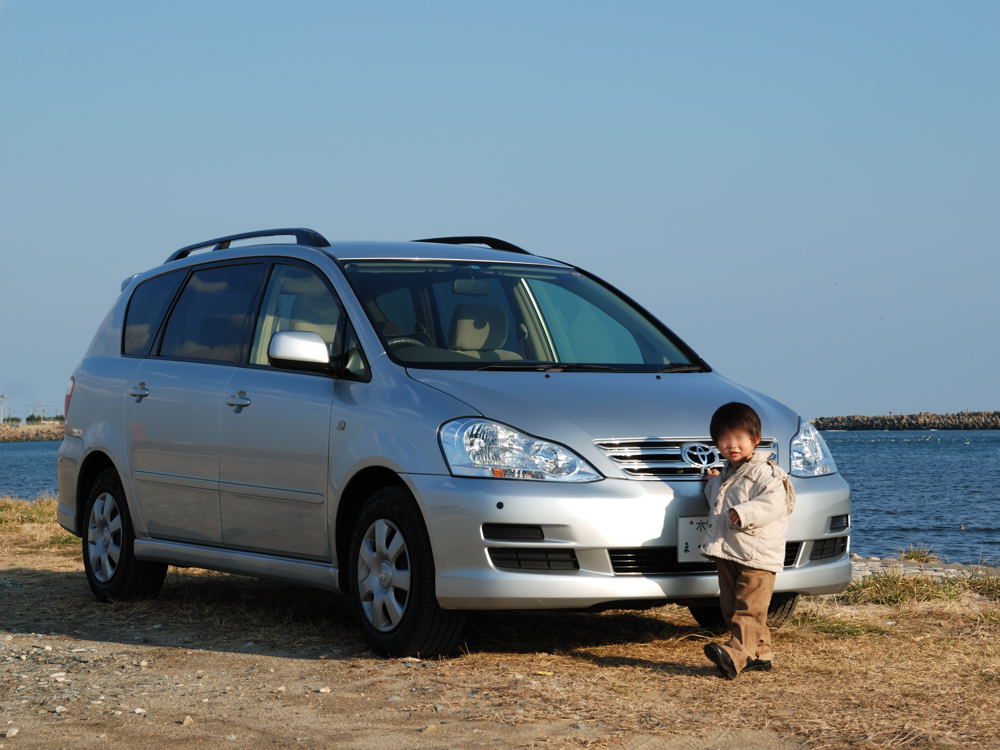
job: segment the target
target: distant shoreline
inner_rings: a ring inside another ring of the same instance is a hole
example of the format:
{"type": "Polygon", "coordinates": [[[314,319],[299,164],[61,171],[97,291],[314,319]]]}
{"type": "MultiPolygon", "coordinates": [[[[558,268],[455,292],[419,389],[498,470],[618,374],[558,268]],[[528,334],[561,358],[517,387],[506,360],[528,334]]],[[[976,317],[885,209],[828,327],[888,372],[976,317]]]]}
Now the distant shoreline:
{"type": "MultiPolygon", "coordinates": [[[[912,414],[866,415],[853,415],[815,418],[811,421],[818,430],[930,430],[1000,430],[1000,411],[981,411],[938,414],[926,412],[912,414]]],[[[60,423],[54,424],[11,426],[0,424],[0,442],[17,442],[61,440],[65,427],[60,423]]]]}
{"type": "Polygon", "coordinates": [[[61,440],[64,432],[64,425],[59,423],[35,425],[35,424],[18,426],[0,425],[0,442],[18,442],[41,441],[61,440]]]}
{"type": "Polygon", "coordinates": [[[820,417],[812,420],[813,425],[820,430],[1000,430],[1000,411],[982,411],[939,414],[924,412],[912,414],[867,415],[855,415],[832,417],[820,417]]]}

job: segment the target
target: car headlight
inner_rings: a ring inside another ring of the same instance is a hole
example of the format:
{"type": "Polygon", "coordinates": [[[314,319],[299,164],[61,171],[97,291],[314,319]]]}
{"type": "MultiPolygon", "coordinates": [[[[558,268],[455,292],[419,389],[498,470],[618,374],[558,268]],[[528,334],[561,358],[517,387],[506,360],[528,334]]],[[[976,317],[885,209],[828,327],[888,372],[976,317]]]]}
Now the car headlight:
{"type": "Polygon", "coordinates": [[[836,473],[837,468],[831,453],[825,441],[817,429],[808,421],[800,420],[800,428],[797,434],[792,438],[790,446],[790,472],[793,476],[804,477],[811,477],[836,473]]]}
{"type": "Polygon", "coordinates": [[[452,474],[462,476],[574,482],[586,482],[601,479],[601,475],[584,459],[564,446],[529,435],[502,423],[480,418],[461,418],[443,424],[438,433],[443,452],[452,474]]]}

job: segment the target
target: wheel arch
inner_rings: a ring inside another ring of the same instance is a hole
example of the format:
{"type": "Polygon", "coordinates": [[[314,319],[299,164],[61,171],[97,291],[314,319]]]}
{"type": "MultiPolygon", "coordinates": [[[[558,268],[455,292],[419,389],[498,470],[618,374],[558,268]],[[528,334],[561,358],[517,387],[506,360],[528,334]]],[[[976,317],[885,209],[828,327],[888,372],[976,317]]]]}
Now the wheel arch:
{"type": "Polygon", "coordinates": [[[86,456],[81,465],[76,488],[76,534],[82,537],[83,527],[86,522],[86,506],[90,489],[99,474],[107,469],[113,469],[118,475],[121,482],[121,473],[108,454],[100,450],[94,450],[86,456]]]}
{"type": "Polygon", "coordinates": [[[346,592],[348,588],[348,575],[351,535],[355,522],[366,500],[377,490],[392,486],[404,487],[412,496],[412,491],[400,475],[391,469],[381,466],[370,466],[361,470],[350,479],[340,496],[334,523],[334,540],[335,560],[338,570],[338,584],[341,591],[346,592]]]}

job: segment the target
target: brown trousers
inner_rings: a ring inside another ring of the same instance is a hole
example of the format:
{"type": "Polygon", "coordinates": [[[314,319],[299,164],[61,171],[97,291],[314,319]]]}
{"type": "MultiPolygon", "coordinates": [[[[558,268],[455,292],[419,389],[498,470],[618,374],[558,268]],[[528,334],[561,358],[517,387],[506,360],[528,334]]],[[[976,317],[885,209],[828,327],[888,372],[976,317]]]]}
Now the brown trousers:
{"type": "Polygon", "coordinates": [[[720,601],[723,616],[731,631],[731,638],[723,646],[729,653],[738,672],[742,671],[749,659],[772,660],[773,655],[769,630],[766,621],[775,580],[775,573],[749,567],[733,561],[716,558],[720,590],[720,601]]]}

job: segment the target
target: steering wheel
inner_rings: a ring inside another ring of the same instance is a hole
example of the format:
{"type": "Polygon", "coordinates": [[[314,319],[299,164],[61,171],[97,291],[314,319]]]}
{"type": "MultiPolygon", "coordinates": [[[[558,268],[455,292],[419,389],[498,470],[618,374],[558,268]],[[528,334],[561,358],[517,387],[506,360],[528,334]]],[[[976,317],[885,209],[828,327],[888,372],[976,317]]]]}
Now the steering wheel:
{"type": "Polygon", "coordinates": [[[416,346],[427,346],[426,343],[412,336],[401,336],[397,337],[393,337],[389,339],[388,344],[393,347],[401,345],[416,346]]]}

